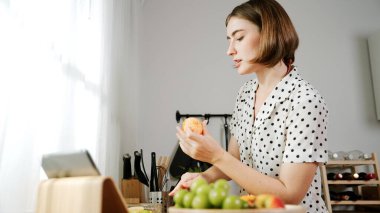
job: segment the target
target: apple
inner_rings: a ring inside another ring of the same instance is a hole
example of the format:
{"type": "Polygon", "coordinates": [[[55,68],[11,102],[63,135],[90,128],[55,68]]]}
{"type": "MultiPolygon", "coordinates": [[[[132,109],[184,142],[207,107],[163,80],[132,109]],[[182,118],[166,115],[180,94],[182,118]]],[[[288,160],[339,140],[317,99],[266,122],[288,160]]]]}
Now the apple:
{"type": "Polygon", "coordinates": [[[258,208],[285,208],[285,205],[282,199],[277,196],[269,194],[259,194],[261,195],[257,195],[255,199],[255,207],[258,208]]]}
{"type": "Polygon", "coordinates": [[[202,122],[198,119],[194,117],[191,117],[187,118],[183,121],[182,128],[184,131],[188,128],[193,132],[197,133],[198,134],[203,134],[203,127],[202,122]]]}
{"type": "Polygon", "coordinates": [[[272,195],[266,194],[261,194],[256,196],[254,205],[255,207],[260,209],[261,208],[265,208],[265,200],[271,196],[272,195]]]}
{"type": "Polygon", "coordinates": [[[268,208],[285,208],[285,205],[283,201],[279,197],[275,196],[270,196],[265,202],[265,206],[268,208]]]}

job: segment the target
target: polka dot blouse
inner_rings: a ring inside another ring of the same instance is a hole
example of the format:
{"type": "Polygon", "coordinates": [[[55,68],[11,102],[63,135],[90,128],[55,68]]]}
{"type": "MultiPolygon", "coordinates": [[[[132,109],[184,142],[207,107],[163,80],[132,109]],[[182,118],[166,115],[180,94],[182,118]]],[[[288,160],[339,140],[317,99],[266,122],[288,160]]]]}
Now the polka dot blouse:
{"type": "MultiPolygon", "coordinates": [[[[295,66],[289,74],[282,79],[267,98],[261,107],[255,119],[253,118],[255,94],[256,94],[258,83],[257,79],[246,82],[240,89],[237,98],[230,125],[231,134],[235,137],[239,145],[240,156],[241,162],[249,166],[266,175],[273,177],[278,177],[281,165],[284,163],[318,162],[323,163],[327,162],[327,139],[326,134],[328,111],[324,100],[317,90],[312,87],[309,83],[302,79],[295,66]]],[[[312,182],[305,197],[300,204],[307,209],[309,213],[322,212],[327,212],[327,209],[322,198],[321,189],[321,176],[318,168],[312,182]]],[[[241,194],[246,194],[245,189],[240,189],[241,194]]]]}

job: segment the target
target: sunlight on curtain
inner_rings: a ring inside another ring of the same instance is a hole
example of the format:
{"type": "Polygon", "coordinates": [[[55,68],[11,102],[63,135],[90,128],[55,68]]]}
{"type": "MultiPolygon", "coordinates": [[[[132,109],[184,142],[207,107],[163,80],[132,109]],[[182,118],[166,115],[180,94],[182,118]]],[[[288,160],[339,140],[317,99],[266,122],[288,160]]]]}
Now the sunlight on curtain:
{"type": "Polygon", "coordinates": [[[0,0],[0,191],[0,213],[23,212],[33,212],[38,183],[42,179],[46,178],[40,168],[41,156],[46,153],[71,151],[82,149],[89,150],[102,173],[118,179],[120,149],[119,124],[117,102],[117,73],[112,68],[112,48],[107,47],[106,39],[112,39],[112,17],[113,1],[90,0],[0,0]],[[108,8],[106,13],[103,7],[108,8]]]}

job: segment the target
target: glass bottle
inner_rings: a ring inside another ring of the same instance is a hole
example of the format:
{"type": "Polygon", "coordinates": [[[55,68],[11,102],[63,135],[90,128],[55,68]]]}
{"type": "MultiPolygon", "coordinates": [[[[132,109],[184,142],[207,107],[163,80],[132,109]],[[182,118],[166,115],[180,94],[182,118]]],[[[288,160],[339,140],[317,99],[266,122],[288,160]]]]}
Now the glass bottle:
{"type": "Polygon", "coordinates": [[[345,160],[345,158],[347,155],[347,153],[343,151],[337,151],[339,152],[334,152],[332,155],[332,160],[345,160]]]}
{"type": "Polygon", "coordinates": [[[362,157],[362,159],[367,160],[371,160],[372,159],[372,155],[369,153],[364,153],[362,157]]]}
{"type": "Polygon", "coordinates": [[[363,155],[364,157],[364,153],[362,151],[358,150],[354,150],[347,152],[347,154],[345,158],[347,160],[359,160],[364,158],[363,155]]]}
{"type": "Polygon", "coordinates": [[[329,160],[333,160],[333,152],[329,150],[328,151],[328,158],[329,160]]]}

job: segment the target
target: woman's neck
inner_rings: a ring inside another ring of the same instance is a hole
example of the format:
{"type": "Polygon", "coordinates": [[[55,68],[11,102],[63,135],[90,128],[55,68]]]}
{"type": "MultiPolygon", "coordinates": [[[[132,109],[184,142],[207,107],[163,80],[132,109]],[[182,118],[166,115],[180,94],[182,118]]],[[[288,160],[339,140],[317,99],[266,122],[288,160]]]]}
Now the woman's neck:
{"type": "Polygon", "coordinates": [[[266,91],[268,92],[272,91],[275,86],[286,76],[288,68],[282,61],[280,62],[274,66],[269,68],[267,67],[263,69],[256,72],[256,74],[258,81],[258,89],[259,87],[262,92],[266,91]]]}

